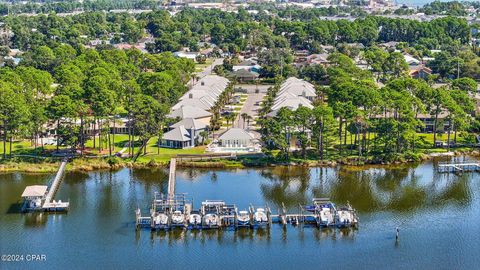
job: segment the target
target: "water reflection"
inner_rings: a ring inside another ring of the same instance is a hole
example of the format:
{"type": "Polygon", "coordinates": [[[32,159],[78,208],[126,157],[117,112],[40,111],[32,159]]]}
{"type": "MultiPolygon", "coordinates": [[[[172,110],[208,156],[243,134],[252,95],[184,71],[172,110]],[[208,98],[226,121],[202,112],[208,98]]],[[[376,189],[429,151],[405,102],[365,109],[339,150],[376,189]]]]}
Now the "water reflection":
{"type": "Polygon", "coordinates": [[[292,213],[298,211],[298,205],[310,203],[313,197],[329,197],[338,204],[349,202],[359,211],[360,229],[319,229],[314,226],[282,226],[274,223],[269,229],[257,230],[248,229],[236,230],[231,229],[195,231],[178,229],[170,231],[135,230],[134,209],[141,207],[144,215],[148,215],[148,209],[154,192],[167,190],[167,169],[159,169],[104,171],[84,173],[68,173],[56,197],[70,201],[71,207],[67,215],[39,213],[21,214],[17,212],[19,200],[25,186],[48,183],[55,175],[0,174],[0,251],[25,253],[38,251],[31,248],[33,243],[52,258],[42,268],[67,268],[73,265],[82,265],[86,268],[154,268],[160,265],[174,265],[178,268],[209,268],[213,265],[220,269],[233,268],[243,265],[247,268],[292,268],[298,265],[314,269],[321,265],[325,268],[372,269],[408,268],[413,264],[420,269],[476,269],[480,262],[477,255],[479,248],[478,228],[480,182],[477,173],[458,175],[437,174],[434,169],[437,163],[426,162],[417,166],[405,166],[401,168],[376,167],[352,168],[316,168],[284,167],[238,170],[179,169],[177,175],[177,190],[195,198],[195,208],[204,199],[223,199],[245,209],[251,203],[258,206],[269,205],[275,213],[283,201],[292,213]],[[398,225],[401,229],[400,241],[396,242],[394,230],[398,225]],[[92,260],[88,261],[78,253],[86,256],[92,260]]]}
{"type": "Polygon", "coordinates": [[[329,197],[338,204],[344,204],[348,202],[356,208],[358,212],[369,213],[381,210],[405,212],[413,212],[419,209],[454,203],[460,206],[465,206],[473,199],[469,181],[471,174],[458,175],[450,174],[439,174],[433,171],[431,166],[420,167],[406,167],[394,169],[382,168],[369,168],[362,170],[352,170],[330,168],[308,169],[297,167],[279,167],[272,169],[265,169],[260,171],[260,175],[267,180],[261,183],[260,187],[265,200],[279,207],[284,203],[289,209],[297,209],[299,204],[308,204],[313,197],[329,197]]]}

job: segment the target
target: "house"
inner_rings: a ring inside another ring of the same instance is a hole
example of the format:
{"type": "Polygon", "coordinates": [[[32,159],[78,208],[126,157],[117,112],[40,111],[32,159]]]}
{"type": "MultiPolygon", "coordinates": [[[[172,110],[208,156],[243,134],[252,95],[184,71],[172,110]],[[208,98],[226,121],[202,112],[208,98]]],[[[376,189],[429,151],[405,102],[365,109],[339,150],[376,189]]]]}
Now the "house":
{"type": "Polygon", "coordinates": [[[410,69],[409,74],[412,78],[418,79],[422,79],[426,80],[432,74],[432,70],[429,68],[423,65],[418,65],[420,66],[413,67],[410,69]]]}
{"type": "Polygon", "coordinates": [[[291,95],[293,96],[288,96],[282,97],[275,101],[275,103],[272,107],[272,110],[276,110],[285,107],[293,108],[295,111],[298,107],[303,106],[312,109],[314,107],[309,100],[303,97],[299,96],[295,96],[291,95]]]}
{"type": "Polygon", "coordinates": [[[309,51],[307,50],[298,50],[294,51],[294,62],[299,63],[305,62],[309,54],[309,51]]]}
{"type": "Polygon", "coordinates": [[[238,64],[233,66],[232,69],[234,72],[240,70],[244,69],[244,70],[256,72],[258,73],[261,69],[261,67],[255,59],[251,58],[243,61],[238,64]]]}
{"type": "Polygon", "coordinates": [[[181,97],[179,102],[172,107],[172,110],[175,111],[183,106],[187,106],[196,107],[206,111],[210,110],[214,106],[220,95],[227,87],[229,84],[229,80],[223,77],[216,75],[207,75],[201,79],[187,92],[181,97]]]}
{"type": "Polygon", "coordinates": [[[308,56],[307,55],[306,62],[307,64],[312,65],[319,65],[328,66],[330,63],[329,59],[328,61],[329,54],[325,53],[321,54],[312,54],[308,56]]]}
{"type": "Polygon", "coordinates": [[[176,110],[173,110],[169,115],[168,113],[167,117],[172,118],[178,118],[182,119],[191,118],[196,119],[206,124],[209,124],[212,113],[209,112],[200,108],[186,105],[181,107],[176,110]]]}
{"type": "Polygon", "coordinates": [[[244,148],[253,147],[255,144],[254,136],[245,130],[240,128],[231,128],[223,133],[218,139],[218,146],[220,147],[235,148],[244,148]]]}
{"type": "Polygon", "coordinates": [[[395,49],[400,42],[392,41],[384,43],[382,43],[378,44],[378,48],[379,47],[387,49],[395,49]]]}
{"type": "Polygon", "coordinates": [[[293,77],[290,77],[281,85],[279,90],[277,94],[277,98],[286,95],[291,94],[295,96],[300,96],[305,98],[311,101],[316,97],[316,91],[314,86],[310,83],[304,80],[293,77]]]}
{"type": "Polygon", "coordinates": [[[315,87],[310,83],[304,80],[293,77],[289,77],[281,86],[274,100],[274,102],[271,108],[272,112],[266,115],[272,117],[276,116],[276,115],[281,108],[288,108],[291,110],[295,110],[302,106],[313,109],[312,101],[317,97],[315,87]]]}
{"type": "Polygon", "coordinates": [[[170,126],[170,128],[174,129],[178,127],[182,126],[188,131],[191,137],[192,133],[194,138],[198,136],[199,133],[206,130],[208,125],[196,119],[192,118],[186,118],[170,126]]]}
{"type": "Polygon", "coordinates": [[[421,61],[409,54],[405,53],[403,55],[406,62],[409,66],[416,66],[420,64],[421,62],[421,61]]]}
{"type": "Polygon", "coordinates": [[[173,53],[175,57],[176,56],[177,57],[190,59],[194,61],[196,60],[196,57],[200,54],[197,52],[190,52],[182,51],[178,51],[173,53]]]}
{"type": "Polygon", "coordinates": [[[257,78],[258,80],[259,75],[257,72],[251,71],[245,69],[242,69],[231,72],[231,76],[233,77],[239,82],[248,82],[255,81],[257,78]]]}
{"type": "Polygon", "coordinates": [[[193,138],[190,137],[190,133],[186,130],[184,126],[180,126],[178,127],[173,129],[163,134],[161,141],[159,142],[159,146],[169,148],[179,148],[181,149],[186,148],[190,148],[194,146],[194,142],[193,138]]]}
{"type": "Polygon", "coordinates": [[[165,133],[162,137],[162,139],[159,143],[160,146],[170,148],[187,148],[194,147],[199,141],[203,140],[200,135],[202,132],[207,130],[207,124],[199,120],[192,118],[186,118],[170,126],[171,130],[165,133]]]}

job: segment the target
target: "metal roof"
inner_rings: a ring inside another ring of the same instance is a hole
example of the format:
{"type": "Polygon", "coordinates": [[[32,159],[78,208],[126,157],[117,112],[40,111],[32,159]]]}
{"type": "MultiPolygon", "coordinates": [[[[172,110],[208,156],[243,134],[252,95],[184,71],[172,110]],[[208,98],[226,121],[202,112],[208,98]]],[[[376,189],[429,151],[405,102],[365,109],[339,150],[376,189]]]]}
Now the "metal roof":
{"type": "Polygon", "coordinates": [[[181,119],[190,118],[194,118],[196,119],[201,118],[208,117],[212,115],[212,113],[200,108],[188,105],[186,105],[172,111],[168,116],[168,117],[175,118],[180,117],[181,119]]]}
{"type": "Polygon", "coordinates": [[[188,132],[183,125],[178,127],[172,130],[165,133],[162,137],[162,139],[174,141],[182,141],[182,142],[186,141],[190,141],[190,136],[188,132]]]}
{"type": "Polygon", "coordinates": [[[205,129],[207,125],[207,124],[193,118],[186,118],[170,126],[170,128],[176,128],[182,126],[186,129],[188,130],[192,128],[196,130],[203,129],[205,129]]]}
{"type": "Polygon", "coordinates": [[[22,197],[41,197],[45,196],[46,193],[48,188],[46,185],[34,185],[32,186],[27,186],[21,196],[22,197]]]}

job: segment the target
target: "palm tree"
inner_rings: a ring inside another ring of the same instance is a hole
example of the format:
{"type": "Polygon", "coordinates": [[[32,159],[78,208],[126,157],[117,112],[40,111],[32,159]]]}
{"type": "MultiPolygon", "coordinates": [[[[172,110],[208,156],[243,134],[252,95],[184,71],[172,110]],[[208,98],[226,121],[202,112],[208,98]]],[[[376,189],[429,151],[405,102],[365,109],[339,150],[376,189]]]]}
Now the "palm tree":
{"type": "Polygon", "coordinates": [[[229,115],[225,116],[225,118],[227,122],[227,128],[228,130],[229,122],[233,123],[232,124],[232,128],[236,117],[236,114],[234,113],[230,113],[232,114],[227,114],[229,115]]]}
{"type": "Polygon", "coordinates": [[[245,129],[245,125],[246,119],[250,116],[246,113],[243,113],[242,112],[241,117],[243,121],[243,126],[245,129]]]}
{"type": "Polygon", "coordinates": [[[254,118],[249,115],[247,115],[247,129],[249,129],[250,125],[250,123],[253,119],[254,118]]]}

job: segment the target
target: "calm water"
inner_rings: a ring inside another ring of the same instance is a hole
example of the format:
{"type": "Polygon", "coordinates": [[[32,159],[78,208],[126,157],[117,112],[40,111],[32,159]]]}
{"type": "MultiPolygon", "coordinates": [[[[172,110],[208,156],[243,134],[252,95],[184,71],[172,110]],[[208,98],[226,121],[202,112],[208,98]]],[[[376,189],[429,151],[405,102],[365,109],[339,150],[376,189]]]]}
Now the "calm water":
{"type": "Polygon", "coordinates": [[[205,170],[180,170],[177,174],[177,192],[187,192],[197,206],[204,199],[222,199],[236,204],[241,209],[250,205],[268,205],[275,210],[283,201],[293,212],[300,203],[309,203],[312,197],[329,197],[337,203],[349,202],[359,211],[360,227],[357,231],[320,230],[310,227],[296,227],[275,225],[269,230],[212,231],[196,232],[189,231],[159,232],[152,233],[148,230],[136,232],[134,226],[134,211],[139,205],[146,214],[153,192],[166,190],[168,177],[165,170],[134,170],[124,169],[114,172],[68,173],[56,197],[71,201],[70,213],[62,215],[43,214],[19,214],[17,202],[25,186],[47,183],[54,175],[36,175],[12,174],[0,175],[0,254],[46,254],[47,262],[0,263],[0,269],[131,269],[149,267],[153,269],[290,269],[301,266],[305,269],[478,269],[480,262],[480,227],[478,223],[480,216],[480,174],[448,175],[436,174],[432,163],[393,169],[373,168],[360,170],[305,168],[282,168],[217,171],[205,170]],[[400,241],[395,243],[395,229],[400,226],[400,241]]]}

